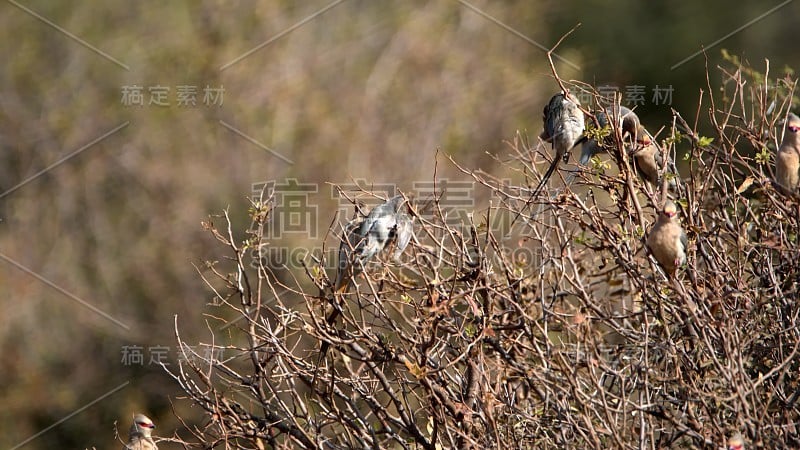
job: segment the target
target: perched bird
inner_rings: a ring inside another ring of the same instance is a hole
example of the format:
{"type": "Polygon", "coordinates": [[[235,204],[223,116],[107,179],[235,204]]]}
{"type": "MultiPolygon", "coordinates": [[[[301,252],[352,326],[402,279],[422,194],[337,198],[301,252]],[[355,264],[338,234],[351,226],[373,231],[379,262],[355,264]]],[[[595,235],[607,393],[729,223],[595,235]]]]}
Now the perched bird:
{"type": "MultiPolygon", "coordinates": [[[[610,124],[609,116],[613,120],[619,120],[618,128],[623,138],[627,138],[635,142],[640,125],[640,121],[637,115],[633,111],[626,107],[620,105],[608,106],[605,110],[595,114],[600,128],[608,127],[610,124]]],[[[612,147],[614,143],[613,135],[608,135],[601,144],[594,139],[585,137],[578,142],[581,143],[581,154],[579,160],[580,165],[587,165],[590,159],[596,154],[607,151],[607,148],[612,147]]]]}
{"type": "Polygon", "coordinates": [[[742,435],[740,433],[736,433],[728,439],[726,450],[743,450],[745,449],[742,435]]]}
{"type": "Polygon", "coordinates": [[[413,221],[401,209],[405,202],[403,196],[398,195],[377,206],[362,220],[351,221],[345,228],[339,251],[338,271],[334,287],[336,292],[345,292],[353,278],[358,275],[372,258],[390,245],[394,245],[393,259],[398,259],[409,243],[413,234],[413,221]]]}
{"type": "Polygon", "coordinates": [[[569,156],[569,152],[582,138],[585,127],[584,116],[580,108],[580,103],[576,97],[567,93],[558,93],[552,97],[543,110],[543,121],[544,129],[539,138],[551,144],[554,151],[553,160],[550,166],[531,196],[529,202],[537,195],[550,178],[562,159],[566,162],[569,156]]]}
{"type": "Polygon", "coordinates": [[[663,164],[663,158],[660,150],[649,134],[640,123],[637,128],[635,144],[633,151],[633,157],[636,170],[642,179],[654,185],[658,184],[660,178],[659,171],[663,164]]]}
{"type": "MultiPolygon", "coordinates": [[[[363,271],[366,264],[379,253],[393,245],[393,259],[397,260],[408,245],[413,236],[413,220],[401,210],[405,202],[404,196],[398,195],[371,210],[363,220],[357,219],[350,221],[344,228],[338,256],[337,274],[334,286],[335,295],[333,308],[326,317],[326,323],[330,326],[335,322],[341,311],[338,303],[342,293],[346,293],[354,277],[363,271]]],[[[317,368],[321,365],[330,346],[329,342],[323,341],[320,346],[320,353],[317,364],[317,368]]],[[[315,370],[310,386],[315,386],[317,374],[315,370]]]]}
{"type": "Polygon", "coordinates": [[[793,193],[797,193],[800,180],[800,118],[793,113],[789,113],[786,123],[783,139],[775,159],[775,180],[783,189],[793,193]]]}
{"type": "Polygon", "coordinates": [[[362,238],[363,245],[359,254],[362,264],[367,262],[393,242],[400,243],[404,243],[399,252],[403,251],[410,240],[411,224],[407,215],[401,212],[401,207],[405,202],[403,196],[399,195],[372,209],[360,226],[359,234],[362,238]],[[403,236],[398,235],[399,230],[403,232],[403,236]]]}
{"type": "Polygon", "coordinates": [[[142,414],[136,414],[134,417],[134,421],[130,429],[128,442],[123,448],[123,450],[157,450],[157,446],[151,436],[151,431],[156,428],[151,419],[142,414]]]}
{"type": "Polygon", "coordinates": [[[664,269],[670,278],[674,278],[677,268],[684,264],[686,260],[686,251],[688,244],[688,240],[677,216],[677,208],[674,202],[668,200],[659,215],[657,222],[653,227],[647,239],[646,244],[655,258],[664,269]]]}

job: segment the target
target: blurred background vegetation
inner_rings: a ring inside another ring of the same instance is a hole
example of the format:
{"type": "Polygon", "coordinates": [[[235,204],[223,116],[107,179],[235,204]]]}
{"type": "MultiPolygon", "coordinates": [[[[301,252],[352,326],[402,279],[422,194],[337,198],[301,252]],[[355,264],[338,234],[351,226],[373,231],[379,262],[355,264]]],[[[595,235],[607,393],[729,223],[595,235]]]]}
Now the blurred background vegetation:
{"type": "MultiPolygon", "coordinates": [[[[157,435],[168,436],[179,427],[170,406],[191,417],[190,404],[177,398],[178,388],[152,360],[154,347],[169,347],[166,361],[175,366],[174,323],[176,314],[185,340],[199,342],[209,338],[204,320],[210,296],[193,265],[219,258],[219,250],[199,223],[208,216],[229,207],[234,220],[244,228],[252,184],[272,180],[320,184],[311,201],[318,206],[319,240],[287,235],[281,245],[317,248],[338,204],[328,184],[361,179],[376,183],[394,183],[408,193],[416,181],[432,181],[438,154],[437,178],[465,179],[443,156],[450,153],[462,164],[504,177],[489,154],[505,155],[505,141],[519,131],[533,139],[540,132],[542,106],[556,90],[544,52],[531,42],[549,47],[576,25],[582,24],[556,51],[568,62],[556,65],[561,77],[616,87],[644,86],[644,102],[637,109],[644,123],[654,131],[671,119],[670,106],[694,118],[700,89],[706,89],[705,64],[710,68],[712,84],[719,85],[722,48],[763,70],[766,57],[776,77],[787,67],[797,67],[796,28],[800,4],[790,2],[714,46],[674,70],[676,64],[778,6],[781,2],[745,1],[668,2],[624,0],[492,2],[484,1],[343,1],[310,19],[329,2],[246,1],[234,3],[211,1],[69,3],[27,0],[0,5],[0,192],[0,312],[0,448],[12,448],[83,407],[92,404],[21,448],[113,448],[115,420],[125,437],[134,412],[147,412],[158,424],[157,435]],[[122,100],[125,86],[142,86],[145,106],[126,106],[122,100]],[[197,86],[196,106],[178,106],[178,86],[197,86]],[[204,87],[224,88],[223,106],[203,104],[204,87]],[[166,106],[148,104],[153,86],[169,87],[166,106]],[[652,101],[655,86],[672,88],[671,103],[652,101]],[[125,348],[142,347],[143,363],[125,362],[125,348]],[[54,24],[112,57],[116,62],[70,38],[54,24]],[[73,156],[37,177],[31,177],[75,152],[73,156]],[[265,146],[293,161],[288,163],[261,148],[265,146]],[[77,152],[121,125],[120,130],[77,152]],[[242,54],[270,41],[242,59],[242,54]]],[[[475,209],[485,208],[487,199],[477,198],[475,209]]]]}

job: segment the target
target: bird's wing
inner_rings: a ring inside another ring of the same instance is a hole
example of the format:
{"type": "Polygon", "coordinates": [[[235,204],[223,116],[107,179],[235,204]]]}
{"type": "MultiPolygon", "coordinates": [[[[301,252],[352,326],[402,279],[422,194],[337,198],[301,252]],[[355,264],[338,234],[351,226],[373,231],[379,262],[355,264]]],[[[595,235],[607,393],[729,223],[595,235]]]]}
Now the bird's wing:
{"type": "Polygon", "coordinates": [[[593,156],[603,151],[602,149],[594,139],[585,139],[582,145],[581,150],[581,154],[578,162],[582,165],[586,165],[593,156]]]}
{"type": "Polygon", "coordinates": [[[548,118],[550,114],[550,105],[553,100],[552,100],[546,104],[543,109],[543,120],[544,128],[540,136],[541,139],[546,142],[550,142],[552,138],[553,134],[551,129],[548,125],[548,118]]]}
{"type": "Polygon", "coordinates": [[[398,259],[410,242],[413,236],[413,221],[405,214],[400,213],[397,217],[395,232],[396,245],[393,257],[394,259],[398,259]]]}
{"type": "Polygon", "coordinates": [[[659,171],[661,166],[660,159],[660,154],[656,146],[652,144],[643,147],[635,148],[633,161],[636,169],[641,178],[653,184],[657,184],[659,179],[659,171]]]}
{"type": "Polygon", "coordinates": [[[596,114],[597,124],[599,128],[603,128],[609,125],[608,116],[605,112],[601,111],[596,114]]]}
{"type": "Polygon", "coordinates": [[[684,230],[681,227],[679,239],[680,245],[682,245],[684,252],[685,252],[688,247],[688,238],[684,230]]]}
{"type": "Polygon", "coordinates": [[[561,97],[557,95],[553,97],[545,109],[546,115],[543,119],[544,131],[543,133],[548,137],[547,142],[552,142],[553,139],[560,134],[562,126],[560,122],[562,114],[562,105],[558,104],[561,100],[561,97]]]}
{"type": "Polygon", "coordinates": [[[649,232],[646,239],[645,244],[650,253],[654,254],[656,249],[655,250],[656,244],[656,239],[657,233],[660,227],[660,223],[658,220],[652,227],[649,232]]]}
{"type": "Polygon", "coordinates": [[[396,224],[396,220],[395,213],[385,209],[378,213],[374,209],[361,225],[358,232],[361,242],[356,255],[356,264],[363,265],[373,258],[378,253],[384,249],[396,224]]]}
{"type": "Polygon", "coordinates": [[[664,160],[663,155],[659,146],[654,142],[654,143],[650,144],[654,146],[654,158],[656,163],[659,170],[664,166],[664,160]]]}
{"type": "Polygon", "coordinates": [[[347,285],[354,276],[360,273],[361,267],[359,264],[355,264],[354,255],[358,253],[361,246],[363,246],[363,240],[359,232],[362,221],[357,219],[349,222],[343,229],[339,249],[337,265],[337,274],[334,287],[338,290],[347,285]]]}
{"type": "Polygon", "coordinates": [[[360,229],[361,235],[366,237],[370,232],[374,232],[376,225],[379,221],[384,221],[388,218],[393,219],[398,212],[399,206],[403,199],[402,195],[398,195],[375,207],[371,210],[362,224],[360,229]]]}

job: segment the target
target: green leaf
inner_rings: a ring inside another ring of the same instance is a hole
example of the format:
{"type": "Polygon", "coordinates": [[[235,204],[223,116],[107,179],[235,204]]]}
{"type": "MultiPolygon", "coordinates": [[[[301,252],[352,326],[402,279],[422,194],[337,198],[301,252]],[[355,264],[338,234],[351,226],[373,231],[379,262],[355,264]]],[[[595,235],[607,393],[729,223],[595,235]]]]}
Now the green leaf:
{"type": "Polygon", "coordinates": [[[706,147],[710,145],[714,140],[714,138],[707,137],[703,136],[701,136],[698,140],[698,146],[702,148],[702,147],[706,147]]]}
{"type": "Polygon", "coordinates": [[[769,149],[765,146],[763,147],[762,147],[761,151],[755,155],[755,161],[759,164],[768,164],[769,162],[769,158],[770,154],[769,149]]]}
{"type": "Polygon", "coordinates": [[[673,135],[666,138],[664,143],[668,146],[674,144],[678,144],[682,141],[683,137],[682,133],[681,132],[676,130],[673,135]]]}
{"type": "Polygon", "coordinates": [[[464,329],[466,335],[471,338],[475,336],[477,332],[477,327],[473,324],[467,324],[464,329]]]}

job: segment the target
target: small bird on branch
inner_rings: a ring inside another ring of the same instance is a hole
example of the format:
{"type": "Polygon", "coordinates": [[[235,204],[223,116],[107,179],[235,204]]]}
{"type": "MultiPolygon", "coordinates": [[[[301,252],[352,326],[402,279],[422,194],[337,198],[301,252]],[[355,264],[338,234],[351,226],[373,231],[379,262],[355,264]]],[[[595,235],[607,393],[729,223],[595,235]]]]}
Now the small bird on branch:
{"type": "MultiPolygon", "coordinates": [[[[597,126],[601,128],[609,127],[612,122],[617,124],[616,128],[620,131],[623,141],[628,140],[635,143],[640,125],[640,121],[637,115],[633,111],[626,107],[619,105],[606,107],[604,111],[596,112],[597,126]]],[[[595,155],[602,152],[606,152],[615,145],[613,134],[608,134],[600,144],[596,139],[585,136],[580,139],[578,143],[582,144],[579,162],[582,165],[587,165],[590,159],[595,155]]]]}
{"type": "Polygon", "coordinates": [[[409,243],[413,235],[413,222],[409,216],[401,210],[406,201],[402,195],[398,195],[371,210],[364,220],[356,219],[349,222],[344,228],[342,241],[339,248],[339,258],[337,266],[337,275],[334,285],[334,292],[342,293],[347,291],[354,277],[363,271],[366,264],[375,256],[391,245],[394,245],[393,259],[397,260],[409,243]]]}
{"type": "MultiPolygon", "coordinates": [[[[402,210],[407,201],[401,194],[372,209],[365,218],[352,220],[344,227],[338,254],[337,275],[334,284],[334,295],[332,307],[325,320],[328,326],[332,326],[341,312],[342,295],[346,294],[355,277],[362,272],[369,261],[384,250],[393,248],[392,257],[396,262],[413,238],[413,220],[402,210]]],[[[320,346],[320,353],[317,368],[324,359],[330,346],[329,342],[323,341],[320,346]]],[[[317,376],[316,369],[311,383],[313,388],[317,376]]]]}
{"type": "Polygon", "coordinates": [[[151,419],[142,414],[136,414],[134,417],[134,421],[129,431],[129,438],[128,442],[123,448],[123,450],[157,450],[157,446],[151,436],[152,430],[156,428],[151,419]]]}
{"type": "Polygon", "coordinates": [[[677,216],[677,208],[674,202],[668,200],[659,215],[657,222],[653,227],[647,239],[646,244],[655,258],[664,269],[670,279],[673,279],[678,268],[686,262],[686,252],[688,245],[688,240],[677,216]]]}
{"type": "Polygon", "coordinates": [[[580,108],[580,103],[576,97],[564,91],[553,96],[543,110],[543,121],[544,129],[540,136],[543,141],[551,143],[554,151],[553,160],[550,166],[533,192],[528,203],[535,198],[548,181],[562,160],[568,162],[570,151],[582,138],[585,127],[584,115],[580,108]]]}
{"type": "Polygon", "coordinates": [[[784,135],[779,149],[775,158],[775,181],[779,190],[793,194],[797,193],[800,182],[800,117],[790,112],[786,121],[784,135]]]}
{"type": "Polygon", "coordinates": [[[580,108],[580,102],[575,96],[565,91],[553,95],[543,110],[543,130],[539,136],[541,140],[551,144],[554,151],[551,164],[523,207],[519,210],[511,222],[512,226],[521,215],[533,201],[555,171],[560,163],[568,161],[571,149],[581,141],[585,127],[584,115],[580,108]]]}

